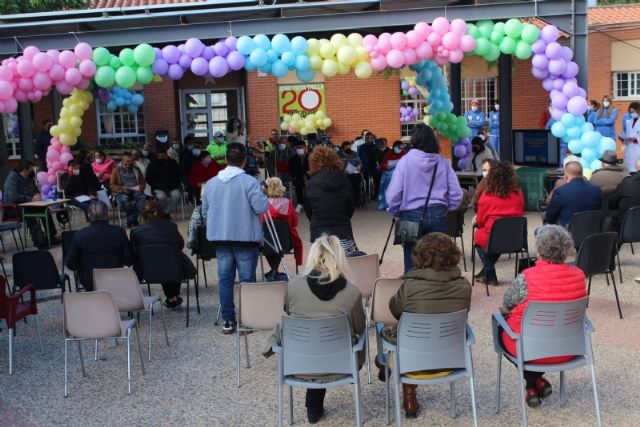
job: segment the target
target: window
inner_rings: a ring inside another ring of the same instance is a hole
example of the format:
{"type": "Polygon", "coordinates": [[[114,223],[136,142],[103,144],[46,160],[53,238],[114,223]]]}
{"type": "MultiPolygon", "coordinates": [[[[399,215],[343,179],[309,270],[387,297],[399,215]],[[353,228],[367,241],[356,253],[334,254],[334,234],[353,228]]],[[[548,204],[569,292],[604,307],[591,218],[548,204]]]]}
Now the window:
{"type": "Polygon", "coordinates": [[[424,94],[421,91],[417,97],[407,96],[401,95],[401,107],[405,107],[418,108],[420,111],[420,117],[412,122],[406,123],[401,123],[401,136],[410,136],[413,129],[416,124],[422,123],[422,119],[425,114],[423,110],[427,104],[424,94]]]}
{"type": "Polygon", "coordinates": [[[493,108],[494,101],[497,97],[497,77],[487,77],[485,78],[470,78],[462,80],[462,113],[469,111],[471,107],[470,103],[474,99],[478,99],[480,102],[480,110],[486,114],[486,118],[488,121],[488,112],[493,108]]]}
{"type": "Polygon", "coordinates": [[[640,71],[632,71],[630,72],[618,72],[613,74],[613,84],[614,92],[613,97],[616,99],[640,99],[640,71]]]}
{"type": "MultiPolygon", "coordinates": [[[[141,145],[146,142],[143,107],[139,108],[137,113],[130,113],[125,109],[121,108],[114,111],[109,111],[106,105],[101,102],[97,98],[96,103],[98,126],[99,145],[109,147],[129,147],[141,145]]],[[[134,93],[141,93],[141,91],[137,91],[134,93]]]]}
{"type": "Polygon", "coordinates": [[[9,159],[21,159],[21,148],[19,122],[17,113],[11,113],[9,114],[2,114],[3,120],[3,125],[7,149],[7,154],[9,159]]]}

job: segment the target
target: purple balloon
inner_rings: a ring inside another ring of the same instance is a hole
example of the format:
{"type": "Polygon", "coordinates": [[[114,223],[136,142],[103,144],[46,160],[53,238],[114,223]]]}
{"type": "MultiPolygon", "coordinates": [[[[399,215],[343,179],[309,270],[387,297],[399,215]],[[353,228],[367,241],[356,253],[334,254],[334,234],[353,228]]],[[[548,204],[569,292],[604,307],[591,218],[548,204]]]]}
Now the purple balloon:
{"type": "Polygon", "coordinates": [[[234,50],[230,52],[227,56],[226,60],[229,66],[232,70],[237,71],[243,68],[245,64],[245,57],[239,52],[234,50]]]}
{"type": "Polygon", "coordinates": [[[560,35],[558,28],[552,25],[546,25],[542,30],[539,37],[547,43],[552,43],[556,41],[559,37],[560,35]]]}
{"type": "Polygon", "coordinates": [[[190,38],[185,42],[184,49],[185,53],[191,58],[195,58],[200,56],[204,48],[204,44],[200,40],[196,38],[190,38]]]}
{"type": "Polygon", "coordinates": [[[564,70],[563,76],[565,79],[574,78],[578,75],[579,71],[579,67],[575,62],[571,61],[572,62],[568,62],[565,71],[564,70]]]}
{"type": "Polygon", "coordinates": [[[169,65],[165,59],[161,58],[155,60],[152,66],[152,69],[155,74],[163,76],[167,74],[169,67],[169,65]]]}
{"type": "Polygon", "coordinates": [[[578,90],[578,96],[579,96],[586,99],[587,97],[587,93],[585,89],[579,87],[578,90]]]}
{"type": "Polygon", "coordinates": [[[565,84],[562,89],[563,94],[569,99],[573,97],[578,95],[579,91],[578,90],[579,88],[577,84],[573,82],[565,82],[565,84]]]}
{"type": "Polygon", "coordinates": [[[223,57],[227,55],[228,51],[228,49],[224,42],[220,41],[213,46],[214,51],[217,56],[221,56],[223,57]]]}
{"type": "Polygon", "coordinates": [[[466,168],[467,160],[466,158],[463,158],[458,160],[458,167],[461,171],[462,170],[466,168]]]}
{"type": "Polygon", "coordinates": [[[224,57],[217,56],[212,58],[209,64],[209,72],[215,77],[219,78],[223,76],[228,73],[229,69],[229,65],[224,57]]]}
{"type": "Polygon", "coordinates": [[[549,62],[548,69],[551,74],[558,76],[560,76],[565,72],[567,63],[564,59],[560,58],[558,59],[551,59],[549,62]]]}
{"type": "Polygon", "coordinates": [[[156,57],[156,59],[162,58],[162,50],[159,48],[155,47],[154,50],[156,57]]]}
{"type": "Polygon", "coordinates": [[[177,47],[173,45],[168,45],[162,48],[162,54],[165,61],[169,64],[175,64],[179,61],[181,54],[177,47]]]}
{"type": "Polygon", "coordinates": [[[543,88],[547,91],[551,91],[553,88],[553,79],[552,79],[548,77],[543,80],[543,88]]]}
{"type": "Polygon", "coordinates": [[[552,108],[551,116],[557,121],[561,119],[562,116],[565,112],[565,110],[561,110],[554,108],[552,108]]]}
{"type": "Polygon", "coordinates": [[[575,96],[568,100],[567,109],[570,113],[576,115],[583,115],[587,110],[587,102],[585,98],[579,96],[575,96]]]}
{"type": "Polygon", "coordinates": [[[183,44],[181,44],[177,46],[178,50],[182,53],[181,54],[187,53],[185,51],[185,45],[183,44]]]}
{"type": "Polygon", "coordinates": [[[545,54],[541,54],[535,54],[532,59],[532,63],[533,67],[541,69],[546,69],[548,65],[549,61],[545,54]]]}
{"type": "Polygon", "coordinates": [[[171,64],[168,69],[168,73],[167,73],[170,79],[174,80],[178,80],[183,77],[184,72],[183,68],[180,65],[176,64],[171,64]]]}
{"type": "Polygon", "coordinates": [[[456,145],[455,145],[453,153],[458,158],[462,158],[467,154],[467,150],[465,146],[462,144],[458,144],[456,145]]]}
{"type": "Polygon", "coordinates": [[[207,60],[202,57],[198,57],[193,59],[190,66],[191,70],[194,74],[198,76],[202,76],[206,75],[209,69],[209,64],[207,60]]]}
{"type": "Polygon", "coordinates": [[[204,59],[208,61],[211,59],[215,56],[215,52],[212,46],[205,46],[203,50],[201,55],[204,59]]]}
{"type": "Polygon", "coordinates": [[[235,51],[236,49],[237,38],[233,36],[228,36],[224,41],[224,43],[229,51],[235,51]]]}
{"type": "Polygon", "coordinates": [[[532,75],[538,79],[545,79],[549,74],[548,70],[547,69],[541,70],[543,69],[533,68],[532,69],[532,75]]]}
{"type": "Polygon", "coordinates": [[[560,95],[554,96],[552,99],[552,106],[557,109],[561,110],[565,109],[568,101],[567,97],[561,94],[560,95]]]}
{"type": "Polygon", "coordinates": [[[553,80],[553,88],[558,90],[562,90],[563,86],[564,86],[565,82],[564,80],[560,78],[557,78],[553,80]]]}
{"type": "Polygon", "coordinates": [[[546,46],[546,42],[543,40],[539,39],[533,43],[531,47],[533,52],[536,54],[542,54],[545,52],[546,46]]]}
{"type": "Polygon", "coordinates": [[[410,86],[408,82],[403,80],[401,83],[401,87],[403,90],[407,90],[411,87],[410,86]]]}
{"type": "Polygon", "coordinates": [[[186,69],[190,67],[192,61],[191,57],[189,57],[185,52],[180,58],[178,64],[184,69],[186,69]]]}
{"type": "Polygon", "coordinates": [[[557,59],[562,57],[562,46],[558,43],[554,42],[548,44],[545,50],[545,55],[550,59],[557,59]]]}
{"type": "Polygon", "coordinates": [[[566,61],[571,61],[573,58],[573,52],[570,47],[564,46],[563,46],[561,50],[561,54],[562,58],[566,61]]]}

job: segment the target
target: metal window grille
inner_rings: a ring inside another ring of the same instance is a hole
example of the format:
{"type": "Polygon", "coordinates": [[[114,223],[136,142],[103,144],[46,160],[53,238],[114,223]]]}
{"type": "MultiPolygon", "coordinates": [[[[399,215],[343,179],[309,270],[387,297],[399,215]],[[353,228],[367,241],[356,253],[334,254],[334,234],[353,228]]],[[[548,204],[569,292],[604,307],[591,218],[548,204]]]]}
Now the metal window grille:
{"type": "Polygon", "coordinates": [[[488,112],[493,108],[494,101],[497,97],[497,77],[488,77],[486,78],[474,78],[462,79],[462,109],[463,113],[471,109],[471,101],[474,99],[479,99],[481,111],[485,113],[488,121],[488,112]]]}
{"type": "Polygon", "coordinates": [[[631,100],[640,99],[640,71],[631,71],[629,72],[619,72],[613,73],[613,85],[614,91],[613,95],[614,99],[627,100],[631,100]]]}
{"type": "MultiPolygon", "coordinates": [[[[115,111],[109,111],[106,105],[101,102],[98,98],[96,102],[99,144],[103,146],[118,145],[141,145],[145,143],[146,139],[144,117],[144,104],[138,109],[137,113],[133,113],[121,108],[115,111]]],[[[143,91],[137,91],[134,93],[140,93],[143,91]]]]}

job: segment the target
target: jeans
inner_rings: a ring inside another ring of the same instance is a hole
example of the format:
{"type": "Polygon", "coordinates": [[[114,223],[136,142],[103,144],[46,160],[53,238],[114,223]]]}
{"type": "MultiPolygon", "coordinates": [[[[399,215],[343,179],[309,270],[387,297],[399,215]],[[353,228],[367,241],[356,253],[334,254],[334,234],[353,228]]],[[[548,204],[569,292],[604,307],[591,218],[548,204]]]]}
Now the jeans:
{"type": "Polygon", "coordinates": [[[215,248],[218,266],[219,297],[221,306],[221,313],[224,320],[235,322],[234,287],[235,278],[237,269],[240,282],[256,282],[256,270],[259,253],[257,247],[241,247],[219,246],[215,248]]]}
{"type": "Polygon", "coordinates": [[[137,223],[139,214],[145,202],[145,194],[138,192],[127,193],[129,194],[121,193],[116,194],[116,200],[120,211],[125,212],[127,219],[127,224],[130,225],[137,223]]]}
{"type": "MultiPolygon", "coordinates": [[[[441,232],[445,233],[448,231],[447,208],[443,205],[432,205],[427,208],[422,225],[422,235],[425,235],[431,232],[441,232]]],[[[413,268],[413,262],[411,258],[411,253],[416,243],[406,243],[403,245],[404,261],[404,268],[405,274],[413,268]]],[[[421,208],[400,212],[400,220],[420,221],[424,210],[422,206],[421,208]]]]}
{"type": "Polygon", "coordinates": [[[498,260],[500,256],[499,254],[489,254],[485,253],[485,249],[478,246],[476,248],[479,256],[483,263],[483,268],[484,266],[485,271],[495,271],[495,265],[498,260]]]}
{"type": "Polygon", "coordinates": [[[154,194],[163,209],[165,213],[169,214],[175,211],[177,206],[181,199],[181,194],[180,190],[176,188],[170,191],[168,195],[164,190],[154,190],[154,194]]]}

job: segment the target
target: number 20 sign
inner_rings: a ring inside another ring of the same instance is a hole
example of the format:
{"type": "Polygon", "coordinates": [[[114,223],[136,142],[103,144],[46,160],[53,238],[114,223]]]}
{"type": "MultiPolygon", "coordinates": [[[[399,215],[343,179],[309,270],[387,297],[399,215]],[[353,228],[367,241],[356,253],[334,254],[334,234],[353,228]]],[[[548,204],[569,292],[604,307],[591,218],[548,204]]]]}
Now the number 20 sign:
{"type": "Polygon", "coordinates": [[[303,116],[313,113],[320,110],[325,112],[325,102],[324,83],[316,84],[284,85],[278,85],[279,114],[281,117],[287,114],[293,114],[297,113],[303,116]]]}

